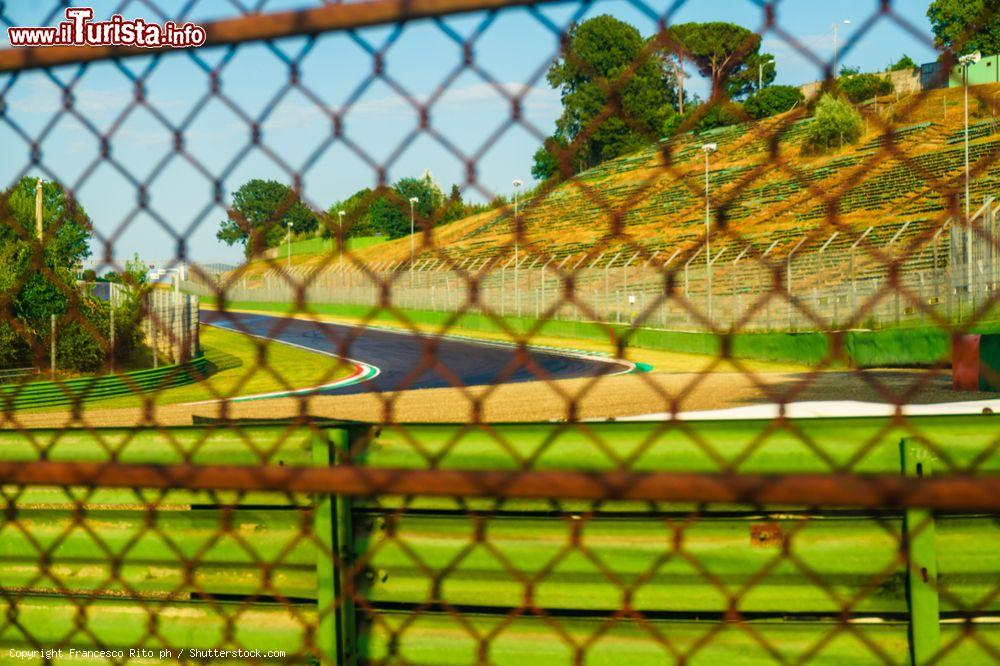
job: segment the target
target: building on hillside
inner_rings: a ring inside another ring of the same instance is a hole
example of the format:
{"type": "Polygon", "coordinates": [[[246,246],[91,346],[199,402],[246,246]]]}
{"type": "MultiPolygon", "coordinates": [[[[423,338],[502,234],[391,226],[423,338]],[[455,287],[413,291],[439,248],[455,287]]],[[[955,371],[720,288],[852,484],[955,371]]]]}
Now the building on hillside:
{"type": "MultiPolygon", "coordinates": [[[[955,65],[947,77],[941,76],[941,62],[923,63],[919,68],[882,73],[890,78],[896,92],[901,95],[910,94],[926,90],[949,87],[961,87],[963,83],[962,65],[955,65]]],[[[988,55],[969,67],[969,84],[974,85],[1000,83],[1000,55],[988,55]]],[[[823,81],[814,81],[798,87],[807,100],[819,94],[823,85],[823,81]]]]}

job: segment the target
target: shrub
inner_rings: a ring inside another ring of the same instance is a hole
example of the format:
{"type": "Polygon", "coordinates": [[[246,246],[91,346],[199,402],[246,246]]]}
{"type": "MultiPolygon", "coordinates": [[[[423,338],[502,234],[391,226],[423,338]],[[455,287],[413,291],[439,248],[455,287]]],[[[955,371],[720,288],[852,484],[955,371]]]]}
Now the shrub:
{"type": "Polygon", "coordinates": [[[850,76],[840,79],[840,89],[849,100],[855,103],[859,103],[873,98],[874,97],[894,93],[894,85],[889,77],[865,73],[850,76]]]}
{"type": "Polygon", "coordinates": [[[860,114],[849,104],[827,93],[821,97],[815,108],[814,121],[809,124],[802,146],[804,153],[820,153],[835,147],[855,143],[860,139],[862,131],[862,120],[860,114]]]}
{"type": "Polygon", "coordinates": [[[0,369],[20,368],[31,364],[29,349],[22,336],[13,326],[6,322],[0,320],[0,369]]]}
{"type": "Polygon", "coordinates": [[[804,96],[798,88],[793,86],[779,85],[767,87],[755,94],[747,98],[743,105],[744,110],[753,118],[758,119],[769,117],[777,114],[786,112],[804,101],[804,96]]]}

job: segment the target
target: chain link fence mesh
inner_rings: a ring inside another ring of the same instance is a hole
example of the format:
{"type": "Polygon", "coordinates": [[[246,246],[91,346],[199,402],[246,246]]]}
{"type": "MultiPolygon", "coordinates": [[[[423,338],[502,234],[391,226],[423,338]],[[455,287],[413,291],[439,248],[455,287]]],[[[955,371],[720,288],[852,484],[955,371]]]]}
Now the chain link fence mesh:
{"type": "MultiPolygon", "coordinates": [[[[205,47],[151,52],[121,47],[6,48],[0,52],[3,194],[0,287],[0,642],[5,663],[549,664],[1000,663],[1000,433],[993,415],[919,415],[919,405],[990,396],[1000,386],[997,306],[1000,239],[995,201],[998,86],[970,86],[972,118],[964,120],[962,88],[947,86],[958,60],[949,52],[918,86],[856,105],[864,131],[858,141],[814,156],[803,150],[816,100],[756,123],[728,97],[724,71],[711,93],[664,136],[630,115],[626,92],[647,65],[684,55],[671,28],[684,4],[622,3],[651,26],[634,62],[614,77],[597,78],[599,108],[565,145],[551,144],[553,178],[504,199],[479,168],[510,132],[540,146],[548,134],[531,109],[553,59],[573,60],[573,26],[602,12],[594,2],[380,1],[287,8],[276,3],[124,3],[114,11],[158,22],[207,19],[205,47]],[[455,219],[421,212],[391,184],[410,152],[443,150],[460,165],[462,193],[492,202],[455,219]],[[355,237],[364,215],[325,207],[318,184],[352,169],[367,172],[369,187],[351,211],[384,204],[416,233],[368,246],[355,237]],[[489,41],[504,20],[515,14],[553,48],[513,85],[492,74],[485,51],[517,55],[518,44],[489,41]],[[495,107],[471,132],[452,134],[441,106],[467,76],[495,107]],[[426,95],[395,73],[393,56],[415,29],[439,39],[440,53],[427,49],[426,95]],[[229,192],[264,170],[290,187],[256,224],[229,192]],[[232,268],[199,261],[221,214],[246,237],[248,262],[232,268]],[[639,133],[645,145],[586,169],[588,141],[612,125],[639,133]],[[851,418],[794,418],[801,402],[843,399],[883,403],[878,414],[851,418]],[[139,234],[155,234],[169,259],[155,271],[119,250],[139,234]],[[283,220],[303,203],[320,222],[315,238],[294,237],[283,220]],[[228,156],[205,148],[222,131],[243,136],[228,156]],[[314,127],[315,142],[282,142],[287,125],[314,127]],[[95,275],[64,260],[90,243],[95,275]],[[742,408],[724,420],[684,413],[717,406],[742,408]],[[403,132],[380,116],[380,104],[404,110],[403,132]],[[725,128],[698,130],[706,115],[734,114],[725,128]],[[110,79],[129,91],[123,98],[100,92],[110,79]],[[93,283],[110,269],[118,283],[93,283]]],[[[835,90],[834,65],[782,26],[780,5],[761,4],[756,30],[813,62],[825,89],[835,90]]],[[[840,52],[849,53],[887,23],[913,40],[930,41],[888,1],[872,5],[840,52]]],[[[64,3],[3,3],[3,26],[58,24],[64,3]]]]}

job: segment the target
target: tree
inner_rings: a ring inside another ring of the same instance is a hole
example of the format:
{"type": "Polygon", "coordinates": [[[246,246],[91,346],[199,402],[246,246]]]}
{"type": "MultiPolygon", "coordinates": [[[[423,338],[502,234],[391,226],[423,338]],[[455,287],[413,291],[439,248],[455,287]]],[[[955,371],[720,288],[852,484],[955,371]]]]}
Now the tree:
{"type": "Polygon", "coordinates": [[[420,178],[403,178],[392,187],[374,200],[369,210],[372,229],[377,233],[393,239],[410,235],[410,198],[416,197],[417,201],[414,205],[414,228],[417,233],[435,221],[435,214],[441,206],[444,199],[443,194],[428,171],[420,178]]]}
{"type": "Polygon", "coordinates": [[[339,212],[344,212],[343,224],[345,228],[343,232],[345,238],[371,236],[375,233],[371,223],[369,209],[372,199],[372,190],[368,188],[363,188],[342,201],[338,201],[331,205],[327,212],[329,220],[322,233],[324,238],[334,238],[341,224],[339,212]]]}
{"type": "Polygon", "coordinates": [[[0,302],[9,302],[15,316],[30,326],[44,326],[52,314],[61,315],[67,311],[68,297],[76,292],[74,270],[90,254],[89,243],[92,222],[83,210],[57,183],[43,182],[42,195],[42,243],[38,244],[36,225],[36,178],[25,177],[1,195],[2,207],[0,214],[0,248],[5,248],[0,261],[0,269],[8,275],[9,292],[0,294],[0,302]]]}
{"type": "MultiPolygon", "coordinates": [[[[748,61],[758,62],[750,58],[759,54],[761,39],[759,35],[747,29],[732,23],[722,22],[678,24],[671,29],[674,39],[680,44],[686,58],[694,62],[702,76],[709,78],[712,83],[713,96],[721,91],[730,92],[730,85],[738,92],[746,86],[750,75],[748,61]]],[[[756,82],[756,64],[752,72],[753,81],[756,82]]]]}
{"type": "Polygon", "coordinates": [[[461,219],[470,214],[470,208],[463,200],[461,190],[457,184],[453,184],[447,199],[444,201],[440,215],[439,224],[443,224],[461,219]]]}
{"type": "Polygon", "coordinates": [[[559,171],[559,162],[557,156],[561,151],[565,151],[567,147],[564,141],[561,141],[555,137],[549,137],[545,142],[545,144],[537,149],[533,157],[533,165],[531,168],[531,174],[536,180],[545,181],[557,175],[559,171]]]}
{"type": "Polygon", "coordinates": [[[290,187],[276,181],[253,179],[246,183],[233,193],[233,203],[228,219],[221,222],[217,238],[231,246],[235,244],[243,245],[247,257],[266,248],[278,246],[285,237],[290,222],[293,235],[314,232],[318,226],[317,216],[298,197],[290,187]]]}
{"type": "MultiPolygon", "coordinates": [[[[42,190],[42,242],[38,244],[35,214],[36,178],[23,178],[0,196],[0,367],[20,367],[33,363],[46,364],[50,348],[50,315],[61,317],[56,341],[58,368],[76,371],[98,370],[105,363],[110,303],[80,293],[74,276],[82,261],[90,254],[89,243],[92,224],[86,213],[57,183],[44,182],[42,190]]],[[[121,358],[131,354],[143,343],[137,301],[127,299],[116,311],[117,354],[121,358]]]]}
{"type": "Polygon", "coordinates": [[[548,69],[547,80],[551,86],[560,91],[563,110],[556,122],[555,142],[548,142],[549,158],[542,154],[537,171],[553,175],[552,163],[558,164],[564,176],[639,149],[660,137],[666,121],[672,114],[676,96],[672,77],[662,68],[662,61],[634,27],[608,15],[601,15],[570,28],[564,54],[548,69]],[[570,158],[553,151],[557,146],[568,145],[579,139],[581,143],[570,158]]]}
{"type": "Polygon", "coordinates": [[[776,79],[776,68],[773,55],[766,53],[753,53],[748,55],[743,64],[726,79],[726,91],[732,99],[744,99],[752,93],[758,92],[759,85],[768,86],[776,79]]]}
{"type": "Polygon", "coordinates": [[[855,103],[863,102],[877,96],[891,94],[895,89],[891,79],[887,76],[880,76],[875,74],[865,73],[844,77],[839,80],[840,89],[849,100],[855,103]]]}
{"type": "Polygon", "coordinates": [[[978,50],[984,54],[1000,54],[1000,9],[994,0],[934,0],[930,5],[927,12],[935,38],[936,47],[946,49],[958,55],[978,50]]]}
{"type": "Polygon", "coordinates": [[[887,68],[887,71],[897,71],[914,70],[919,69],[919,65],[911,58],[904,53],[901,58],[887,68]]]}
{"type": "Polygon", "coordinates": [[[747,98],[743,104],[744,111],[753,118],[760,119],[786,112],[804,102],[804,96],[797,86],[768,86],[761,91],[747,98]]]}
{"type": "Polygon", "coordinates": [[[825,92],[815,107],[814,121],[809,124],[802,144],[804,153],[821,153],[835,147],[858,142],[862,131],[862,120],[858,111],[849,104],[825,92]]]}
{"type": "MultiPolygon", "coordinates": [[[[44,261],[52,266],[57,266],[70,270],[77,266],[91,254],[88,244],[93,225],[86,213],[63,189],[58,183],[43,181],[42,200],[42,214],[44,261]]],[[[0,246],[18,245],[24,250],[29,250],[36,238],[36,178],[25,177],[1,195],[4,205],[3,216],[0,222],[0,246]]]]}

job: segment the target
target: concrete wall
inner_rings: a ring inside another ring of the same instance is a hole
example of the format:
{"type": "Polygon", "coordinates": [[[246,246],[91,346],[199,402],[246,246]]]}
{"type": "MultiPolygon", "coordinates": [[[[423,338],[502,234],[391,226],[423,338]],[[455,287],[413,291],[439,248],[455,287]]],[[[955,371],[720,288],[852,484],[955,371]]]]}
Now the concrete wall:
{"type": "MultiPolygon", "coordinates": [[[[889,76],[893,83],[896,91],[900,94],[907,94],[922,91],[922,69],[914,70],[908,69],[906,70],[885,73],[889,76]]],[[[819,94],[823,84],[822,80],[798,86],[807,101],[819,94]]]]}

